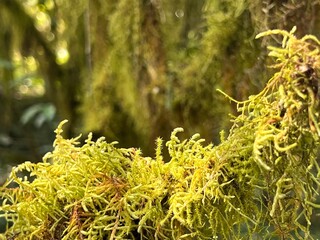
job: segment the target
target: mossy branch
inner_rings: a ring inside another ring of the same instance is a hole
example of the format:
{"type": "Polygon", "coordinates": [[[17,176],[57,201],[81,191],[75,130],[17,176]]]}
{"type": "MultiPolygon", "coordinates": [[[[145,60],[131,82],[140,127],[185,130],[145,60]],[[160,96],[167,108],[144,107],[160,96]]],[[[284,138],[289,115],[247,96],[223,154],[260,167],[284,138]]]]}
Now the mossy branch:
{"type": "Polygon", "coordinates": [[[155,158],[144,157],[139,149],[130,148],[126,149],[116,147],[116,143],[107,143],[103,137],[93,142],[91,133],[83,145],[79,145],[79,137],[71,139],[64,139],[61,134],[64,121],[57,127],[53,151],[45,155],[43,162],[35,164],[27,162],[14,168],[1,193],[4,200],[0,209],[9,223],[13,224],[1,238],[8,239],[211,239],[215,238],[228,239],[249,239],[258,238],[269,239],[276,236],[282,239],[312,239],[310,232],[311,218],[315,209],[320,208],[316,200],[320,184],[320,169],[317,159],[317,151],[319,147],[319,68],[320,64],[319,49],[319,41],[313,36],[307,36],[301,39],[294,37],[294,29],[290,32],[274,30],[257,35],[260,37],[278,33],[283,36],[282,48],[270,47],[270,56],[275,58],[275,66],[278,70],[260,93],[243,102],[237,102],[238,106],[239,116],[233,119],[234,124],[227,139],[222,136],[223,141],[218,146],[208,145],[196,134],[187,140],[181,140],[177,135],[184,130],[178,127],[172,132],[170,140],[165,144],[171,159],[165,163],[162,151],[164,146],[162,139],[157,138],[155,158]],[[20,174],[25,171],[29,173],[29,177],[21,178],[20,174]]]}

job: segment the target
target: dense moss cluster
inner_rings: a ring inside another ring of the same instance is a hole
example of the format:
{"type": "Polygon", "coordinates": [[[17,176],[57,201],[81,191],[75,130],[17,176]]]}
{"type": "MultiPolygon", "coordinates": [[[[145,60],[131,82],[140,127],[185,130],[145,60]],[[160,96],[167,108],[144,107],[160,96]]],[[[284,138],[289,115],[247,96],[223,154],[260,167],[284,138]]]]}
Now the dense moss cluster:
{"type": "Polygon", "coordinates": [[[316,209],[320,207],[316,202],[320,184],[320,169],[317,160],[320,133],[319,120],[319,71],[320,67],[319,40],[312,36],[306,36],[301,39],[294,37],[294,29],[290,32],[277,30],[265,32],[257,37],[273,34],[283,35],[282,48],[270,47],[270,55],[276,59],[273,67],[278,70],[267,84],[263,91],[243,102],[237,102],[239,116],[232,119],[233,125],[227,138],[221,132],[221,142],[218,146],[206,145],[197,133],[188,140],[180,140],[176,135],[184,129],[178,128],[173,131],[170,139],[165,145],[171,158],[165,162],[163,155],[163,141],[159,138],[156,143],[156,153],[154,158],[143,156],[139,149],[130,149],[117,148],[114,143],[107,143],[103,137],[94,142],[90,134],[82,147],[78,138],[66,139],[62,137],[63,122],[59,125],[53,151],[44,156],[43,162],[35,164],[27,162],[14,168],[1,194],[4,199],[1,209],[5,218],[13,224],[1,238],[6,239],[268,239],[313,239],[310,229],[316,209]],[[30,177],[20,178],[19,174],[24,171],[29,172],[30,177]]]}

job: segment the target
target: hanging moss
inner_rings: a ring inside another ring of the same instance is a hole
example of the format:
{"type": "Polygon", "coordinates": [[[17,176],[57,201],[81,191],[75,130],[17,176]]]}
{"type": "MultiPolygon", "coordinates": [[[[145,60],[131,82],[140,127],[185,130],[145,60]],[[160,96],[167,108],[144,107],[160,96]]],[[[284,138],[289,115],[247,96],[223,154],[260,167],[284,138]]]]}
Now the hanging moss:
{"type": "Polygon", "coordinates": [[[320,206],[316,202],[320,184],[318,163],[316,159],[320,136],[319,115],[319,95],[318,90],[320,62],[319,51],[320,41],[313,36],[308,35],[300,39],[295,38],[294,29],[290,32],[275,30],[262,33],[258,37],[274,34],[283,36],[282,47],[269,47],[271,57],[275,59],[274,68],[278,70],[259,94],[251,96],[244,102],[236,102],[239,115],[233,119],[233,126],[228,137],[221,133],[221,144],[217,146],[205,145],[198,133],[187,140],[180,140],[177,135],[184,129],[178,127],[172,132],[170,140],[164,145],[161,139],[156,140],[156,152],[154,157],[144,157],[139,149],[132,148],[126,149],[116,147],[116,143],[107,143],[103,137],[93,142],[91,133],[83,145],[79,144],[78,139],[63,139],[62,132],[63,121],[57,128],[53,151],[44,156],[43,162],[35,164],[27,162],[14,168],[9,179],[2,188],[3,205],[0,209],[7,221],[13,224],[1,238],[6,239],[216,239],[315,239],[310,232],[311,218],[320,206]],[[164,162],[162,148],[167,147],[170,158],[168,162],[164,162]],[[23,171],[29,172],[30,177],[20,178],[19,174],[23,171]]]}
{"type": "Polygon", "coordinates": [[[264,1],[258,0],[242,1],[210,0],[146,1],[141,0],[109,2],[105,4],[90,3],[92,27],[92,33],[93,68],[92,81],[87,81],[88,85],[93,85],[90,92],[85,85],[84,90],[86,97],[81,100],[84,130],[97,132],[109,139],[116,139],[124,146],[139,145],[148,155],[155,137],[161,136],[168,140],[171,129],[177,126],[183,126],[185,130],[184,137],[190,135],[194,132],[199,132],[204,138],[219,141],[215,136],[223,129],[230,129],[227,113],[237,114],[234,105],[228,105],[226,100],[213,90],[220,88],[237,99],[245,100],[250,94],[260,92],[271,73],[264,66],[266,62],[266,52],[253,38],[258,32],[276,28],[290,30],[295,23],[300,26],[296,35],[300,37],[308,32],[317,34],[318,17],[315,13],[319,7],[319,0],[298,2],[293,0],[283,1],[264,1]],[[126,128],[125,135],[122,131],[126,128]]]}
{"type": "Polygon", "coordinates": [[[317,29],[319,25],[319,20],[317,16],[320,6],[320,1],[318,0],[295,1],[293,0],[278,1],[270,0],[267,1],[255,0],[248,1],[248,6],[252,15],[252,19],[254,22],[257,31],[264,31],[268,29],[283,29],[287,30],[291,29],[295,25],[297,25],[297,30],[298,30],[296,34],[300,37],[307,33],[318,34],[317,29]]]}

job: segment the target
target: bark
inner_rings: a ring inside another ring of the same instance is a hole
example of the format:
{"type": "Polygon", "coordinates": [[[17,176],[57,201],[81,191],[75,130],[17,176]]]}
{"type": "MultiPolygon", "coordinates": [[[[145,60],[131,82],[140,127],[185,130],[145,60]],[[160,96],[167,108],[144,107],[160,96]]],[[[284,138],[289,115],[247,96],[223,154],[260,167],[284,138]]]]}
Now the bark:
{"type": "Polygon", "coordinates": [[[152,145],[157,136],[169,137],[164,134],[165,133],[169,134],[171,128],[170,123],[170,109],[167,109],[165,103],[168,90],[166,87],[168,83],[166,78],[167,74],[166,58],[162,34],[159,10],[159,6],[157,1],[143,0],[141,5],[143,17],[141,25],[143,44],[143,58],[144,68],[141,68],[141,73],[143,84],[142,89],[148,89],[145,92],[145,97],[147,100],[151,123],[150,145],[152,145]]]}

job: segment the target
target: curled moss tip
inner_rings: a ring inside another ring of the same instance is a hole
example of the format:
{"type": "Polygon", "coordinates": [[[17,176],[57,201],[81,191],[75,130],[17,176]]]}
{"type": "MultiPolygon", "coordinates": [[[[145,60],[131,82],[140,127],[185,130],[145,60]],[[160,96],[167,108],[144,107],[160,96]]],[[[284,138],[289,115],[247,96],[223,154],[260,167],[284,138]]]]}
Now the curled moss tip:
{"type": "Polygon", "coordinates": [[[63,125],[67,123],[69,121],[66,119],[62,121],[61,121],[58,126],[54,132],[57,134],[55,135],[61,135],[63,132],[63,125]]]}

